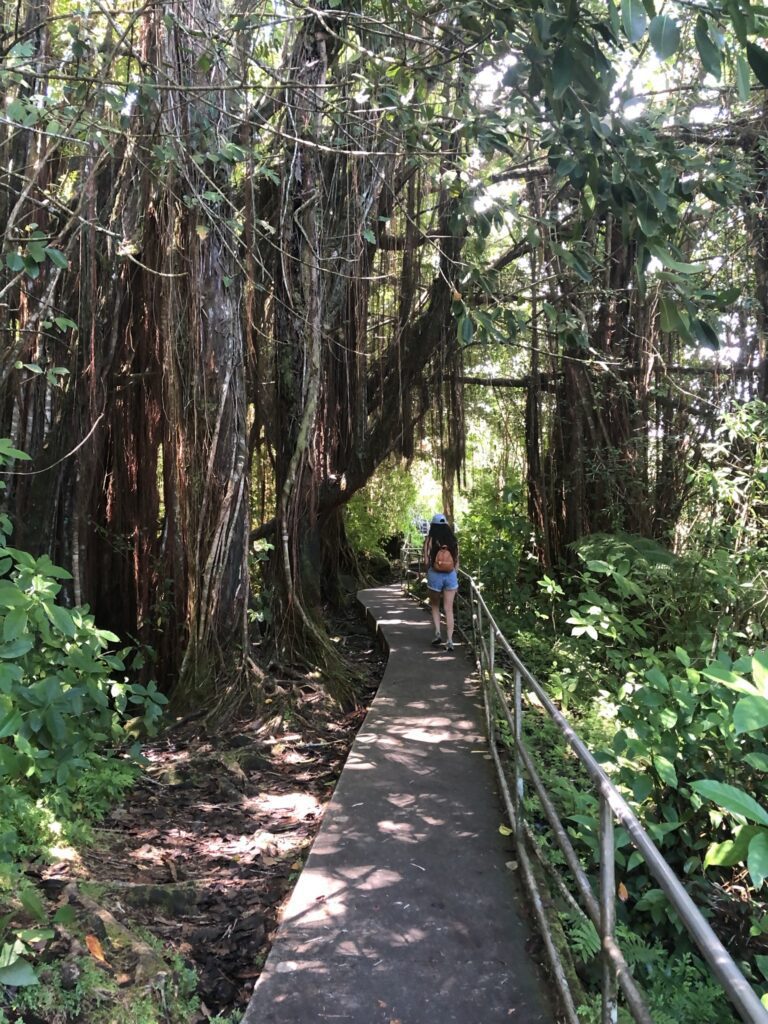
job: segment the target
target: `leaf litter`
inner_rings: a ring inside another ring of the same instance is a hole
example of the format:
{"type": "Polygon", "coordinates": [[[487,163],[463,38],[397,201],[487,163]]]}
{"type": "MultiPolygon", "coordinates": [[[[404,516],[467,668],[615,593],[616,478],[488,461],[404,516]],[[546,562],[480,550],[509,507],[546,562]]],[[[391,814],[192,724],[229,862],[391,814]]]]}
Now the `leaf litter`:
{"type": "MultiPolygon", "coordinates": [[[[358,708],[343,712],[313,679],[294,676],[279,688],[262,716],[234,722],[220,731],[192,722],[169,729],[163,737],[143,747],[149,766],[135,787],[97,830],[97,842],[78,861],[55,864],[45,870],[40,882],[52,903],[75,907],[88,934],[84,940],[93,962],[124,990],[165,983],[170,958],[197,973],[196,1011],[189,1024],[244,1011],[273,941],[281,908],[300,873],[355,736],[382,675],[385,660],[363,622],[352,616],[334,623],[342,648],[364,675],[358,708]]],[[[81,944],[64,929],[58,927],[55,952],[70,959],[81,944]]]]}

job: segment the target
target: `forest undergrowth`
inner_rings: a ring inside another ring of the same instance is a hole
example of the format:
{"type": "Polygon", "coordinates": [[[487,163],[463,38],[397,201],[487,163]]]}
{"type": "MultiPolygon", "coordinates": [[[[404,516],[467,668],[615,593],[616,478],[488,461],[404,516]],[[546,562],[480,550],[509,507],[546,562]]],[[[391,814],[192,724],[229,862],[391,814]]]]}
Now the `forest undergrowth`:
{"type": "Polygon", "coordinates": [[[106,808],[100,820],[83,831],[82,845],[62,845],[49,860],[33,856],[23,864],[23,900],[4,893],[6,939],[14,934],[18,962],[29,964],[40,983],[2,986],[0,1021],[10,1024],[192,1024],[239,1020],[268,954],[280,909],[298,877],[353,740],[383,671],[384,658],[356,610],[329,619],[330,632],[343,657],[353,661],[362,678],[357,708],[345,711],[331,701],[313,676],[294,674],[275,682],[261,712],[218,727],[203,717],[179,720],[142,748],[146,766],[118,805],[106,808]]]}
{"type": "MultiPolygon", "coordinates": [[[[545,687],[616,784],[663,855],[760,997],[768,1005],[768,907],[765,884],[768,873],[768,817],[764,797],[768,755],[768,637],[766,633],[766,561],[764,547],[735,545],[746,522],[712,519],[677,552],[648,538],[623,533],[591,535],[573,546],[571,563],[546,573],[530,554],[528,525],[519,510],[519,493],[510,488],[502,505],[494,491],[478,495],[464,525],[463,562],[482,581],[485,599],[519,655],[545,687]]],[[[617,912],[621,945],[635,976],[646,991],[654,1021],[723,1023],[737,1017],[624,828],[616,829],[617,912]]],[[[525,715],[527,739],[587,874],[598,884],[600,804],[564,740],[533,701],[525,715]]],[[[599,991],[599,939],[592,923],[562,907],[563,926],[587,991],[599,991]]],[[[534,798],[529,807],[545,857],[557,867],[565,864],[534,798]]],[[[707,475],[707,486],[713,490],[733,481],[731,476],[707,475]]],[[[585,1020],[599,1019],[599,1002],[581,1008],[585,1020]]]]}

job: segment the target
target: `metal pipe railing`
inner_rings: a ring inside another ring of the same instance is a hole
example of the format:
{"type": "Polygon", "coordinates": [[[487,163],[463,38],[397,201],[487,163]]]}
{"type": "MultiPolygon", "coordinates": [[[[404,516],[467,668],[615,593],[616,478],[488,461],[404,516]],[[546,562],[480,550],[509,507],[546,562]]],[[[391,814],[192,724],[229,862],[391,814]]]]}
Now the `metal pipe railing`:
{"type": "MultiPolygon", "coordinates": [[[[526,851],[525,781],[527,777],[574,878],[582,905],[600,933],[603,964],[601,1024],[617,1024],[619,987],[637,1024],[652,1024],[650,1013],[616,940],[616,908],[614,827],[617,820],[624,828],[743,1021],[747,1024],[768,1024],[768,1012],[614,784],[540,684],[520,659],[495,621],[472,577],[462,570],[458,571],[468,585],[473,645],[483,685],[489,741],[524,876],[544,938],[552,969],[568,1021],[578,1020],[564,970],[550,933],[538,884],[526,851]],[[599,896],[595,895],[565,829],[535,767],[523,737],[523,689],[532,691],[578,758],[592,782],[600,801],[599,830],[600,871],[599,896]],[[511,793],[499,751],[496,723],[499,717],[506,720],[513,738],[513,784],[511,793]],[[513,671],[513,710],[496,678],[499,647],[506,655],[513,671]]],[[[412,570],[404,552],[403,585],[412,570]]],[[[414,575],[421,575],[419,564],[414,575]]]]}

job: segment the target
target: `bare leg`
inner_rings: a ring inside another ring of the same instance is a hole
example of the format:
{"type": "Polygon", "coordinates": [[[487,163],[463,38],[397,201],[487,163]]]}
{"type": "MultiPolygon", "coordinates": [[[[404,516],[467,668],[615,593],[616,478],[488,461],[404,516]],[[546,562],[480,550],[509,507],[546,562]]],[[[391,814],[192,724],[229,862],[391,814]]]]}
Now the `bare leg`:
{"type": "Polygon", "coordinates": [[[440,592],[431,590],[428,590],[430,605],[430,609],[436,637],[440,635],[440,592]]]}
{"type": "Polygon", "coordinates": [[[454,616],[453,607],[456,590],[443,590],[443,603],[446,621],[447,633],[447,643],[451,644],[453,640],[454,624],[454,616]]]}

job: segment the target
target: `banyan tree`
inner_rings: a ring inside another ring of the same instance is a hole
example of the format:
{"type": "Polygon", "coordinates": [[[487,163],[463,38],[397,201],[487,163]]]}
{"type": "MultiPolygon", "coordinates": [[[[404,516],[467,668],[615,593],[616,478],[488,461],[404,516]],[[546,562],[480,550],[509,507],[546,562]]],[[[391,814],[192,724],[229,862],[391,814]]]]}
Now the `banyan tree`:
{"type": "MultiPolygon", "coordinates": [[[[446,510],[463,467],[465,361],[487,376],[494,345],[514,354],[524,430],[528,509],[540,561],[555,566],[582,534],[613,527],[671,537],[684,498],[687,450],[711,425],[672,380],[693,345],[717,343],[717,321],[733,299],[718,270],[705,275],[688,258],[712,225],[734,205],[756,245],[757,324],[738,367],[766,397],[763,112],[750,106],[748,57],[761,82],[768,80],[768,55],[746,37],[756,33],[755,8],[733,17],[733,56],[741,61],[742,120],[727,138],[668,129],[666,109],[632,122],[619,109],[632,89],[618,83],[615,56],[646,38],[645,5],[461,3],[274,4],[271,0],[167,0],[74,6],[70,0],[0,2],[0,84],[6,101],[0,125],[0,438],[31,457],[10,466],[4,500],[15,524],[14,544],[66,567],[65,598],[93,606],[100,622],[155,653],[154,672],[185,701],[211,700],[232,683],[243,694],[258,676],[250,636],[251,544],[266,537],[271,547],[263,587],[272,611],[266,640],[275,659],[331,663],[317,608],[333,595],[348,555],[341,509],[389,456],[409,458],[428,419],[442,470],[446,510]]],[[[695,38],[707,72],[717,72],[723,40],[701,13],[695,38]]],[[[670,57],[681,36],[673,17],[658,14],[648,37],[661,60],[670,57]]],[[[702,391],[710,371],[696,363],[702,391]]]]}
{"type": "Polygon", "coordinates": [[[273,649],[283,659],[309,652],[322,663],[325,646],[316,615],[321,577],[331,590],[345,550],[340,508],[390,453],[408,455],[430,396],[458,359],[452,311],[465,232],[457,168],[459,112],[468,95],[467,50],[445,18],[383,10],[364,16],[340,7],[323,12],[201,0],[72,13],[52,0],[3,7],[9,118],[0,129],[0,201],[5,228],[2,296],[2,434],[32,458],[13,467],[7,495],[18,547],[48,555],[71,572],[67,600],[92,604],[103,624],[157,652],[156,670],[185,697],[216,689],[216,682],[251,679],[248,624],[251,470],[258,465],[266,520],[257,530],[272,541],[273,649]]]}

